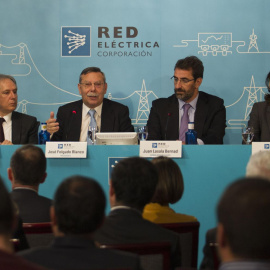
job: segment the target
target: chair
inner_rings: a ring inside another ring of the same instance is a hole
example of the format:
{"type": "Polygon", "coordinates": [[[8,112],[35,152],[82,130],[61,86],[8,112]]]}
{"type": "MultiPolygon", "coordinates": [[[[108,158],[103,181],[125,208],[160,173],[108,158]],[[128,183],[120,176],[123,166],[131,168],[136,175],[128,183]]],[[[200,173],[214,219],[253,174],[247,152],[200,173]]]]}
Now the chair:
{"type": "Polygon", "coordinates": [[[125,244],[103,245],[100,246],[100,248],[113,249],[115,249],[124,251],[132,253],[138,254],[140,258],[142,268],[146,270],[154,270],[152,269],[159,270],[169,270],[170,268],[170,252],[171,246],[169,242],[155,242],[151,243],[147,243],[125,244]]]}
{"type": "Polygon", "coordinates": [[[45,223],[23,223],[23,229],[30,247],[49,246],[52,241],[54,237],[52,231],[51,225],[50,221],[45,223]]]}
{"type": "Polygon", "coordinates": [[[214,266],[214,270],[218,270],[219,269],[220,261],[220,260],[217,249],[218,245],[216,242],[213,242],[209,243],[209,245],[211,250],[213,261],[214,266]]]}
{"type": "Polygon", "coordinates": [[[198,243],[199,231],[200,223],[198,222],[187,222],[185,223],[169,223],[157,224],[164,228],[168,229],[175,232],[175,233],[179,234],[180,240],[180,246],[182,262],[182,267],[194,268],[197,269],[198,255],[198,243]]]}

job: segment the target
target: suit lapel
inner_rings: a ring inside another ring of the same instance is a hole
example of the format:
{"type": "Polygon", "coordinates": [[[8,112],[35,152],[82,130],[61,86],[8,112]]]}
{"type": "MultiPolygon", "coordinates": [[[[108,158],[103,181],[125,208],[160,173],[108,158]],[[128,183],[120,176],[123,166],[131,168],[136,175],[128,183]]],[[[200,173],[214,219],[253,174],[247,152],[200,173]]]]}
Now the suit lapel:
{"type": "Polygon", "coordinates": [[[170,102],[168,103],[167,114],[166,119],[164,125],[165,128],[164,129],[165,135],[167,140],[175,140],[179,138],[179,106],[178,99],[177,99],[174,94],[170,102]],[[167,131],[166,128],[166,124],[167,126],[167,131]]]}
{"type": "Polygon", "coordinates": [[[14,111],[13,113],[12,111],[12,118],[11,116],[12,122],[12,143],[15,144],[20,144],[21,134],[21,126],[22,124],[20,120],[19,114],[14,111]]]}
{"type": "Polygon", "coordinates": [[[202,136],[203,130],[204,125],[207,113],[208,112],[207,99],[203,94],[202,92],[199,92],[199,95],[196,107],[195,115],[194,120],[194,127],[197,132],[197,134],[199,138],[202,136]]]}
{"type": "Polygon", "coordinates": [[[72,109],[70,118],[69,129],[67,136],[67,140],[74,141],[79,141],[80,137],[81,128],[82,116],[82,101],[81,99],[78,103],[74,104],[74,108],[72,109]],[[76,113],[73,112],[75,111],[76,113]]]}
{"type": "Polygon", "coordinates": [[[268,127],[269,133],[267,134],[270,134],[270,106],[268,106],[266,105],[265,111],[265,115],[268,127]]]}
{"type": "Polygon", "coordinates": [[[112,111],[110,106],[108,100],[104,98],[103,103],[101,117],[101,132],[109,132],[114,131],[114,112],[112,111]]]}

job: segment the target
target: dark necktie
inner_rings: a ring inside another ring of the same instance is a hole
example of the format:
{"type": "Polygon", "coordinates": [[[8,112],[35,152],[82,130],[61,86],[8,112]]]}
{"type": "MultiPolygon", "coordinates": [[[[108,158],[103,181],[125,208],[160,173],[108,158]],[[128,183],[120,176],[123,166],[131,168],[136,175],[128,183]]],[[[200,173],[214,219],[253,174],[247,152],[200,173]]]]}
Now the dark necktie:
{"type": "Polygon", "coordinates": [[[2,123],[3,124],[4,121],[5,123],[5,119],[4,118],[0,118],[0,143],[2,143],[5,139],[3,127],[2,123]]]}
{"type": "Polygon", "coordinates": [[[182,115],[181,121],[179,133],[179,140],[181,141],[185,141],[185,133],[187,132],[188,128],[188,124],[189,120],[188,111],[190,109],[191,105],[187,103],[183,105],[183,117],[182,115]]]}

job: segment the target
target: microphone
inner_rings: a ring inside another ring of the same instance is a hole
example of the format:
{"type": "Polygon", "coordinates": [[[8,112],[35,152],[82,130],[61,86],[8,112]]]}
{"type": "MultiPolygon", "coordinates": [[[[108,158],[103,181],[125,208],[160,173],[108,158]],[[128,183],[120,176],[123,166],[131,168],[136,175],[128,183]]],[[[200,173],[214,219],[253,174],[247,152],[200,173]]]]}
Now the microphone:
{"type": "Polygon", "coordinates": [[[71,124],[74,117],[74,114],[75,116],[77,112],[75,111],[77,110],[72,110],[72,114],[69,124],[66,135],[66,141],[68,139],[68,135],[71,129],[71,124]]]}
{"type": "Polygon", "coordinates": [[[168,111],[167,118],[165,129],[165,141],[167,138],[167,129],[170,117],[171,117],[171,113],[169,112],[168,111]]]}

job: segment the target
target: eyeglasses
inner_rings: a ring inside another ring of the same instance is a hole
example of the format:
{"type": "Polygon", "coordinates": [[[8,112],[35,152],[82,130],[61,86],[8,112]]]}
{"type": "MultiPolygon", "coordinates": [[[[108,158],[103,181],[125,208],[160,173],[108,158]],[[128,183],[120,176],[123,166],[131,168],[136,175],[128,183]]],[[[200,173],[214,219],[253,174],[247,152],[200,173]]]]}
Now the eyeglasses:
{"type": "Polygon", "coordinates": [[[175,84],[176,84],[180,81],[181,84],[186,84],[190,82],[191,81],[195,81],[194,77],[193,79],[182,78],[178,78],[174,76],[172,76],[171,79],[173,79],[175,84]]]}
{"type": "Polygon", "coordinates": [[[87,89],[91,88],[93,84],[95,88],[101,88],[101,86],[105,83],[100,82],[96,82],[94,83],[80,83],[80,85],[82,85],[87,89]]]}

